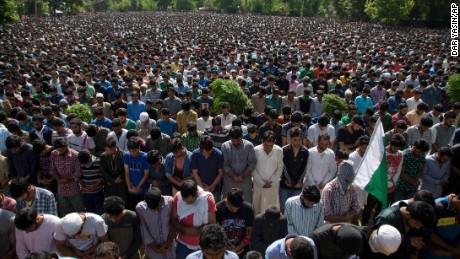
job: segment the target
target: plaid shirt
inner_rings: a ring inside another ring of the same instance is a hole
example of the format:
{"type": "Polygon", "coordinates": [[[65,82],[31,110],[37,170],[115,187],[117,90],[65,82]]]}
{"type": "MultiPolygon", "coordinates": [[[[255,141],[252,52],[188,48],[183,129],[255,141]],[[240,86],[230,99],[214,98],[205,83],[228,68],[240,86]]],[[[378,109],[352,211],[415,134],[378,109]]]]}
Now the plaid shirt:
{"type": "Polygon", "coordinates": [[[68,153],[64,155],[59,155],[57,150],[52,151],[50,159],[51,163],[50,168],[50,174],[54,176],[64,177],[72,180],[71,182],[60,184],[62,183],[58,183],[58,196],[73,196],[79,194],[81,190],[79,183],[78,184],[77,179],[81,177],[81,169],[80,164],[77,158],[78,152],[68,147],[68,153]]]}
{"type": "MultiPolygon", "coordinates": [[[[34,208],[37,212],[39,214],[49,214],[53,215],[58,216],[57,212],[56,201],[54,197],[53,193],[45,189],[43,189],[39,187],[35,187],[35,198],[32,203],[30,207],[34,208]]],[[[23,208],[28,207],[26,201],[22,200],[23,199],[18,199],[17,202],[17,210],[19,211],[23,208]]]]}
{"type": "Polygon", "coordinates": [[[204,134],[203,132],[197,131],[197,133],[196,135],[192,137],[189,133],[189,132],[184,133],[181,137],[182,141],[183,144],[186,149],[192,152],[197,148],[199,147],[200,142],[201,138],[204,134]]]}
{"type": "Polygon", "coordinates": [[[345,216],[347,212],[352,209],[359,213],[360,208],[356,188],[354,185],[350,185],[349,189],[343,194],[340,184],[337,178],[327,184],[324,188],[322,193],[321,202],[323,203],[324,211],[324,217],[333,215],[336,216],[345,216]]]}
{"type": "Polygon", "coordinates": [[[16,205],[16,201],[13,199],[3,194],[0,194],[2,198],[0,205],[0,208],[3,209],[16,213],[17,209],[16,205]]]}

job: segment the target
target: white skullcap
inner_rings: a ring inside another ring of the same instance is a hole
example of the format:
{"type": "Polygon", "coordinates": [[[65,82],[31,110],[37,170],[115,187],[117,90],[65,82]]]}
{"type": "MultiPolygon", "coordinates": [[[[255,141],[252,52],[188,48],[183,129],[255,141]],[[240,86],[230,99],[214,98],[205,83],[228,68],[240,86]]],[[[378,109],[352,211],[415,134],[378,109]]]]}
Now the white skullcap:
{"type": "Polygon", "coordinates": [[[384,254],[388,256],[397,251],[400,245],[402,240],[401,235],[397,229],[390,225],[381,225],[378,229],[374,230],[369,239],[369,243],[371,250],[375,253],[380,253],[384,254]]]}
{"type": "Polygon", "coordinates": [[[83,222],[82,218],[81,217],[78,213],[69,213],[71,214],[67,214],[64,218],[62,218],[60,222],[62,227],[65,234],[71,236],[77,234],[81,229],[83,222]]]}

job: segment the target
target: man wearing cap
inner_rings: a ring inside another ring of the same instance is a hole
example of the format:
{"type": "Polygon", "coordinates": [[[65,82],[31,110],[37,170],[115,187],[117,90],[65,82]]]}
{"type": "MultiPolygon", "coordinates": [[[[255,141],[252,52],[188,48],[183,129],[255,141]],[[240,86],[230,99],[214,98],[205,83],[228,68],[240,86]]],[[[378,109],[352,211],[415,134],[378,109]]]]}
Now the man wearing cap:
{"type": "Polygon", "coordinates": [[[81,258],[85,258],[92,257],[100,243],[109,241],[107,233],[108,228],[101,216],[91,213],[70,213],[61,219],[60,224],[57,226],[56,231],[53,236],[55,240],[56,247],[60,255],[81,258]]]}
{"type": "Polygon", "coordinates": [[[111,114],[110,109],[110,103],[104,101],[104,95],[101,93],[97,93],[96,96],[96,104],[92,105],[92,107],[91,107],[93,114],[97,107],[101,107],[103,108],[103,112],[105,117],[110,118],[111,114]]]}
{"type": "Polygon", "coordinates": [[[324,207],[324,220],[330,223],[351,222],[360,210],[356,188],[352,183],[355,177],[353,162],[349,160],[345,160],[339,165],[337,178],[327,183],[323,190],[321,200],[324,207]]]}
{"type": "Polygon", "coordinates": [[[417,250],[422,249],[425,245],[425,241],[430,239],[429,235],[431,231],[427,231],[423,230],[432,228],[435,223],[436,216],[434,208],[428,203],[421,201],[415,201],[408,204],[404,202],[400,202],[398,206],[391,206],[381,211],[374,221],[374,226],[379,227],[383,225],[390,225],[397,229],[402,234],[402,242],[399,248],[393,257],[394,258],[409,258],[417,253],[417,250]]]}
{"type": "Polygon", "coordinates": [[[392,254],[397,251],[401,243],[402,238],[401,235],[397,229],[389,225],[383,225],[378,228],[362,227],[346,223],[340,224],[327,224],[315,230],[310,236],[317,248],[318,252],[318,256],[320,259],[339,258],[349,258],[354,255],[359,256],[362,258],[384,258],[392,254]]]}
{"type": "Polygon", "coordinates": [[[156,124],[155,120],[149,118],[149,116],[147,112],[143,112],[139,115],[139,119],[136,123],[136,129],[139,133],[139,135],[142,139],[146,140],[149,135],[150,135],[150,131],[156,126],[156,124]]]}

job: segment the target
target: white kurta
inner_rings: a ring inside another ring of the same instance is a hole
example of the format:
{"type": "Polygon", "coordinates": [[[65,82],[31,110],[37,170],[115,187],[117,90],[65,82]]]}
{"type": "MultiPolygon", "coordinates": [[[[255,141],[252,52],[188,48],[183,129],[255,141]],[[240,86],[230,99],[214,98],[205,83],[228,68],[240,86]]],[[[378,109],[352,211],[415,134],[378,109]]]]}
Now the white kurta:
{"type": "Polygon", "coordinates": [[[283,152],[281,147],[274,145],[272,151],[267,155],[263,148],[262,144],[254,148],[257,161],[256,167],[252,173],[254,185],[253,198],[253,205],[255,213],[258,214],[264,211],[268,206],[273,205],[279,206],[279,183],[283,168],[283,152]],[[271,188],[263,188],[265,182],[271,182],[271,188]]]}

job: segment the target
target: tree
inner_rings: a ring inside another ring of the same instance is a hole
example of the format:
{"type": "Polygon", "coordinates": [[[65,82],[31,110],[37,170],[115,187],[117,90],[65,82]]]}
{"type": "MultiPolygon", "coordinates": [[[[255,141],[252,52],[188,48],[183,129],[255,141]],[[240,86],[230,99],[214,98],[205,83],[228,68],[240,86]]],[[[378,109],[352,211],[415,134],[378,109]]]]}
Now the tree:
{"type": "Polygon", "coordinates": [[[160,9],[167,9],[170,4],[171,4],[172,0],[158,0],[157,7],[160,9]]]}
{"type": "Polygon", "coordinates": [[[408,20],[409,15],[410,11],[414,5],[414,0],[374,0],[372,1],[368,1],[365,8],[365,12],[369,15],[370,18],[377,21],[386,22],[392,22],[408,20]]]}
{"type": "Polygon", "coordinates": [[[449,97],[451,103],[460,102],[460,74],[452,74],[454,75],[449,75],[448,84],[446,92],[448,97],[449,97]]]}
{"type": "Polygon", "coordinates": [[[193,2],[190,0],[176,0],[175,7],[177,10],[188,11],[193,11],[195,8],[194,2],[193,2]]]}
{"type": "Polygon", "coordinates": [[[19,18],[16,7],[15,1],[13,0],[0,0],[0,24],[12,23],[13,22],[17,21],[19,18]]]}

